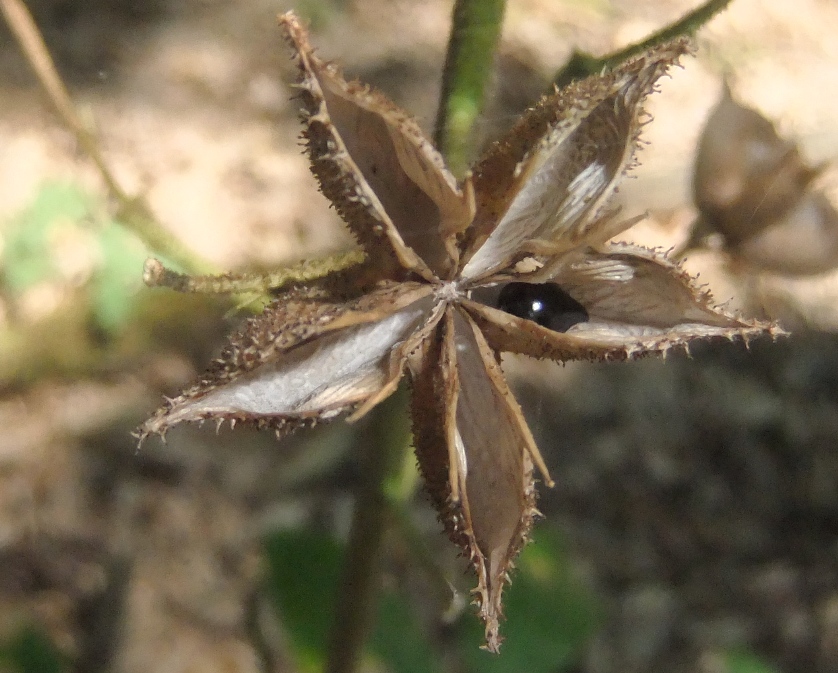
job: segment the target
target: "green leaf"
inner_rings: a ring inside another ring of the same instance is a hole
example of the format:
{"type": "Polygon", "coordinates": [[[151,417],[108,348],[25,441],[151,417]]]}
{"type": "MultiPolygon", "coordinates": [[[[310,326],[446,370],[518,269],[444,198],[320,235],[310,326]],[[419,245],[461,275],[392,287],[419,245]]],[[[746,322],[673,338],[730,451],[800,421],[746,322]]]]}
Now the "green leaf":
{"type": "Polygon", "coordinates": [[[40,631],[33,628],[26,628],[13,641],[0,645],[0,662],[17,673],[61,673],[64,669],[62,658],[56,647],[48,637],[40,631]]]}
{"type": "Polygon", "coordinates": [[[583,588],[575,577],[558,534],[545,526],[537,531],[534,543],[527,546],[516,563],[518,569],[505,593],[505,620],[502,625],[502,633],[505,637],[499,656],[478,649],[477,644],[483,640],[482,626],[469,619],[463,630],[462,652],[471,669],[483,673],[553,673],[568,669],[577,662],[580,652],[599,625],[601,611],[594,598],[583,588]]]}
{"type": "Polygon", "coordinates": [[[381,598],[377,620],[370,644],[372,650],[391,671],[399,673],[435,673],[441,669],[441,664],[433,649],[424,635],[411,609],[408,597],[401,593],[392,590],[384,592],[381,598]]]}
{"type": "Polygon", "coordinates": [[[50,240],[52,232],[58,227],[75,224],[91,216],[93,206],[92,199],[77,185],[58,182],[46,182],[40,188],[31,204],[11,220],[4,232],[4,243],[2,257],[3,275],[5,282],[11,291],[19,293],[39,282],[54,276],[57,271],[52,255],[50,240]]]}
{"type": "Polygon", "coordinates": [[[144,246],[133,236],[115,223],[109,223],[98,232],[97,239],[101,249],[101,264],[94,275],[91,290],[91,307],[96,323],[107,332],[115,333],[127,322],[133,307],[133,296],[142,286],[142,276],[143,264],[147,256],[144,246]]]}
{"type": "MultiPolygon", "coordinates": [[[[321,672],[325,664],[329,633],[333,623],[336,598],[344,555],[342,546],[328,535],[303,531],[284,531],[269,535],[264,544],[269,570],[269,590],[277,613],[288,635],[298,669],[305,672],[321,672]]],[[[389,670],[400,673],[434,673],[440,669],[433,650],[422,634],[407,597],[400,592],[389,590],[381,594],[376,622],[369,644],[370,652],[389,670]]]]}
{"type": "Polygon", "coordinates": [[[298,0],[294,6],[297,13],[307,21],[312,32],[318,32],[326,30],[336,18],[339,18],[340,14],[343,10],[341,0],[298,0]]]}
{"type": "Polygon", "coordinates": [[[769,664],[752,653],[744,651],[729,652],[725,656],[725,664],[727,673],[779,673],[779,669],[769,664]]]}
{"type": "Polygon", "coordinates": [[[329,632],[333,618],[336,592],[338,587],[343,551],[337,541],[327,535],[302,531],[284,531],[272,534],[265,541],[264,546],[269,568],[269,589],[277,612],[288,634],[300,670],[306,672],[322,671],[324,665],[329,632]]]}
{"type": "Polygon", "coordinates": [[[132,297],[142,285],[142,270],[146,255],[145,248],[136,237],[116,222],[103,218],[104,208],[98,207],[95,198],[76,185],[48,181],[39,189],[33,202],[10,222],[6,230],[2,258],[2,273],[6,286],[14,293],[21,293],[38,282],[60,277],[56,256],[62,252],[56,250],[55,242],[64,228],[75,228],[77,234],[84,236],[84,244],[89,246],[91,258],[97,262],[88,288],[92,317],[103,330],[114,334],[127,322],[133,307],[132,297]]]}

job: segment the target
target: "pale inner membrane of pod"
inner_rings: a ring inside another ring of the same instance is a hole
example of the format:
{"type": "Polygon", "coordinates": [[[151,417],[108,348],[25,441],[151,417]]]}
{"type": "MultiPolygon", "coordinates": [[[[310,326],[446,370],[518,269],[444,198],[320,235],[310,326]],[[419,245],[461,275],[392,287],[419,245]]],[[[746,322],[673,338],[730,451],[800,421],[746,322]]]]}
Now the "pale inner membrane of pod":
{"type": "Polygon", "coordinates": [[[241,414],[257,416],[282,416],[338,410],[378,391],[390,376],[390,353],[393,347],[407,338],[426,318],[430,309],[430,300],[421,300],[382,320],[345,328],[302,345],[282,355],[277,361],[266,364],[223,385],[200,398],[184,402],[182,407],[172,409],[170,420],[176,421],[216,414],[241,414]]]}

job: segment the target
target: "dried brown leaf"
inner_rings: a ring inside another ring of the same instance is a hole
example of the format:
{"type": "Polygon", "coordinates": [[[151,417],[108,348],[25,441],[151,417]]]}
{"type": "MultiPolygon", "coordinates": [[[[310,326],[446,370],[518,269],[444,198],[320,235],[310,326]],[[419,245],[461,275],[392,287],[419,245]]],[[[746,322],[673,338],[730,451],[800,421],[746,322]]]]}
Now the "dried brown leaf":
{"type": "Polygon", "coordinates": [[[735,246],[760,232],[783,216],[799,202],[818,170],[807,166],[793,142],[780,137],[772,123],[755,110],[742,105],[733,98],[726,84],[721,99],[708,119],[698,145],[693,182],[693,190],[695,202],[710,228],[722,234],[730,245],[735,246]]]}

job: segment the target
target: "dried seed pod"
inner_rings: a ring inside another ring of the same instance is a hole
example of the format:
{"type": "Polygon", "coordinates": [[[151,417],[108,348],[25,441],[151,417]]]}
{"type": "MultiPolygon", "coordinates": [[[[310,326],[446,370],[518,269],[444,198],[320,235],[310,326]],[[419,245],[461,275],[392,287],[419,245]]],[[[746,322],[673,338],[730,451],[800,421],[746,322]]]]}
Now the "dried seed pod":
{"type": "Polygon", "coordinates": [[[797,204],[778,221],[773,223],[760,233],[742,242],[737,249],[737,256],[750,265],[763,270],[790,276],[802,276],[823,273],[838,268],[838,213],[828,198],[821,192],[809,192],[797,204]]]}
{"type": "Polygon", "coordinates": [[[811,190],[811,182],[822,168],[806,165],[794,143],[780,137],[772,123],[757,112],[736,102],[725,84],[722,98],[710,117],[699,143],[694,176],[694,197],[700,212],[687,247],[692,247],[713,233],[721,234],[726,249],[737,259],[756,269],[793,276],[822,273],[838,266],[838,213],[824,194],[811,190]]]}
{"type": "Polygon", "coordinates": [[[733,99],[729,87],[725,84],[721,100],[711,114],[699,141],[693,181],[693,196],[702,218],[701,232],[720,232],[729,247],[734,248],[782,218],[798,204],[818,170],[807,165],[793,142],[781,138],[772,123],[756,111],[743,106],[733,99]]]}
{"type": "Polygon", "coordinates": [[[661,44],[604,74],[585,79],[544,98],[477,162],[472,178],[459,185],[415,122],[380,93],[344,79],[337,68],[314,55],[304,27],[290,12],[279,20],[298,62],[304,129],[313,174],[368,255],[362,283],[349,272],[332,274],[322,283],[291,288],[237,334],[204,379],[169,402],[141,427],[139,435],[163,434],[176,423],[209,419],[250,422],[286,429],[347,413],[354,420],[392,393],[405,372],[414,380],[412,411],[418,465],[447,532],[471,564],[477,578],[475,596],[485,626],[486,648],[497,652],[501,641],[502,595],[514,558],[526,540],[535,515],[535,469],[548,485],[554,485],[499,363],[502,350],[565,360],[622,359],[666,351],[706,337],[744,338],[777,331],[773,325],[745,321],[717,309],[680,268],[655,252],[605,241],[629,228],[635,220],[615,221],[606,206],[633,157],[644,115],[643,102],[661,76],[690,48],[684,38],[661,44]],[[498,310],[471,299],[509,282],[558,285],[573,298],[574,324],[550,330],[506,296],[498,310]]]}

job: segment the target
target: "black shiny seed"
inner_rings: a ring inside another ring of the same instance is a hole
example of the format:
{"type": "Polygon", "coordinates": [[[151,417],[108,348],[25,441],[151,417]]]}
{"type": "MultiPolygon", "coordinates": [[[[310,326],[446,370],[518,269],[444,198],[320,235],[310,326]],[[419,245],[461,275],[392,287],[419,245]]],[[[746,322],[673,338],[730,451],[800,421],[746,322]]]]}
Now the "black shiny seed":
{"type": "Polygon", "coordinates": [[[499,293],[497,307],[502,310],[518,317],[533,321],[542,326],[557,332],[564,332],[577,323],[588,321],[589,317],[585,308],[557,285],[553,283],[536,284],[517,282],[509,282],[499,293]]]}

